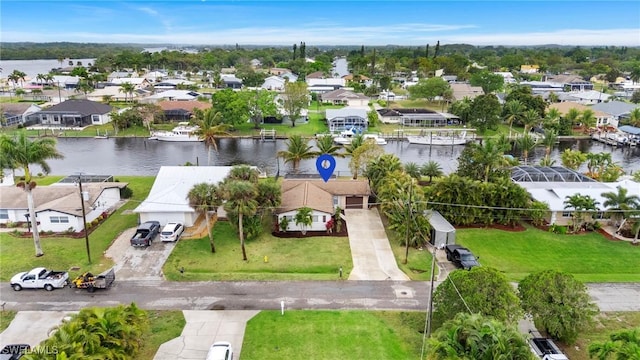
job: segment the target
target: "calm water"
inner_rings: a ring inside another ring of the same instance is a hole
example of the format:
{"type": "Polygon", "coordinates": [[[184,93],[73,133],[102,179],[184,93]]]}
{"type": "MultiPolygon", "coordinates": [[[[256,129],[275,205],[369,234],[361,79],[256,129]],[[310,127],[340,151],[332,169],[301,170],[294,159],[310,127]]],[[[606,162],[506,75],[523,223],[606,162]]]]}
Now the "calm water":
{"type": "Polygon", "coordinates": [[[34,79],[39,74],[48,74],[53,68],[68,67],[68,62],[72,61],[75,66],[79,60],[84,66],[94,63],[95,59],[66,59],[61,63],[54,59],[50,60],[0,60],[0,67],[2,70],[0,73],[0,78],[7,78],[15,69],[24,72],[30,79],[34,79]]]}
{"type": "MultiPolygon", "coordinates": [[[[217,152],[210,152],[210,163],[204,143],[174,143],[160,142],[143,138],[116,138],[104,139],[82,138],[59,138],[57,148],[65,156],[64,160],[49,160],[53,175],[67,175],[81,172],[89,174],[120,175],[155,175],[161,166],[170,166],[183,165],[188,162],[201,165],[217,165],[226,166],[240,164],[247,164],[257,166],[270,175],[275,175],[278,169],[277,152],[286,149],[286,141],[265,142],[251,139],[220,139],[217,152]]],[[[438,162],[446,174],[457,170],[457,159],[464,147],[460,146],[429,146],[410,144],[406,142],[390,142],[383,147],[387,153],[395,153],[403,163],[414,162],[420,165],[432,160],[438,162]]],[[[557,160],[556,164],[560,165],[559,154],[566,148],[579,149],[584,152],[611,152],[613,160],[622,166],[626,172],[640,170],[640,149],[613,149],[603,144],[585,140],[578,142],[564,142],[552,152],[552,157],[557,160]]],[[[337,159],[336,170],[337,175],[349,175],[349,158],[337,159]]],[[[316,173],[315,160],[304,160],[300,166],[300,173],[316,173]]],[[[537,164],[544,155],[544,148],[538,148],[528,159],[528,164],[537,164]]],[[[291,166],[279,160],[280,175],[293,171],[291,166]]]]}

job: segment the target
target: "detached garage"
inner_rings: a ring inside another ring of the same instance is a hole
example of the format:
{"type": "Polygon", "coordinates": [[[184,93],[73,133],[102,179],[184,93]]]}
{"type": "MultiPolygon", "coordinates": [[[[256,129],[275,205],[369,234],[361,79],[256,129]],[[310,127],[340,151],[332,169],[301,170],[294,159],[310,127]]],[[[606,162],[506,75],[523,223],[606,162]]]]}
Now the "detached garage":
{"type": "Polygon", "coordinates": [[[425,215],[431,225],[430,243],[438,248],[442,248],[446,245],[455,243],[455,229],[439,212],[435,211],[428,211],[425,215]]]}
{"type": "Polygon", "coordinates": [[[139,213],[139,222],[158,220],[163,226],[169,222],[180,222],[186,227],[193,226],[199,214],[188,204],[187,194],[194,185],[202,182],[217,184],[223,180],[233,168],[229,166],[163,166],[158,173],[148,197],[132,212],[139,213]]]}

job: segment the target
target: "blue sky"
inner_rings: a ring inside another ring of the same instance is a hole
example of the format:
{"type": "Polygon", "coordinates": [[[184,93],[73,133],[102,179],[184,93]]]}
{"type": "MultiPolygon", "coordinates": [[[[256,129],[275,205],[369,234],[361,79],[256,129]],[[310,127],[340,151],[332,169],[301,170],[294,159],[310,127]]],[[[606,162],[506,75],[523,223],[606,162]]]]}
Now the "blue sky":
{"type": "Polygon", "coordinates": [[[149,1],[144,0],[122,1],[85,1],[63,0],[38,1],[26,0],[2,0],[0,4],[0,42],[28,41],[33,42],[69,41],[74,42],[217,45],[222,44],[288,45],[303,41],[308,45],[384,45],[389,44],[419,46],[433,44],[439,40],[441,44],[464,43],[476,45],[538,45],[543,44],[640,46],[640,2],[636,0],[621,1],[567,0],[513,1],[392,1],[233,1],[199,0],[149,1]]]}

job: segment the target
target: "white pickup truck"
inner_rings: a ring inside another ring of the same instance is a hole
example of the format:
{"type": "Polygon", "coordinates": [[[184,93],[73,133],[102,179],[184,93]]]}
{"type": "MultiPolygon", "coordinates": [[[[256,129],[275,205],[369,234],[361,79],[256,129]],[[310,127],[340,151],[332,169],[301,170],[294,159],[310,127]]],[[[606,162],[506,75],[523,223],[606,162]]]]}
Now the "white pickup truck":
{"type": "Polygon", "coordinates": [[[68,272],[60,271],[52,271],[42,267],[37,267],[28,272],[22,272],[15,275],[11,278],[10,284],[15,291],[19,291],[25,288],[43,288],[48,291],[52,291],[56,288],[62,288],[66,286],[68,282],[69,276],[68,272]]]}

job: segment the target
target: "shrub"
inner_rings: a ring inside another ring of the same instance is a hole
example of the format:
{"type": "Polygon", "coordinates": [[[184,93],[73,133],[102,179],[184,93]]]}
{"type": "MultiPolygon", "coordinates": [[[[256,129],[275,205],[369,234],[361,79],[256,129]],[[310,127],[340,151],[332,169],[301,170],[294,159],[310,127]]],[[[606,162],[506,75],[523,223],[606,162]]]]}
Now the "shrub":
{"type": "Polygon", "coordinates": [[[121,198],[126,199],[128,199],[132,197],[133,196],[133,192],[130,188],[126,187],[120,190],[120,194],[121,198]]]}
{"type": "Polygon", "coordinates": [[[287,217],[282,217],[279,222],[280,230],[284,232],[286,232],[288,229],[290,221],[289,220],[287,217]]]}

